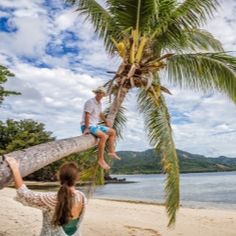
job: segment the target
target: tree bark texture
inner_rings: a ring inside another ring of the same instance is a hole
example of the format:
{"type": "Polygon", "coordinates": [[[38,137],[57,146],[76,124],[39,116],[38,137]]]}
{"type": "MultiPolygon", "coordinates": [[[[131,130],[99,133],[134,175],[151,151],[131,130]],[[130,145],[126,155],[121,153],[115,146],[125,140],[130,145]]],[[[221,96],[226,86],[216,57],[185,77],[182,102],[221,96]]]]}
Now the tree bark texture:
{"type": "Polygon", "coordinates": [[[88,149],[96,145],[96,140],[94,136],[90,135],[82,135],[82,136],[60,140],[55,141],[30,147],[30,148],[12,152],[0,157],[0,189],[6,186],[12,182],[12,177],[11,172],[5,160],[6,156],[10,156],[20,161],[20,171],[22,176],[24,177],[44,167],[49,164],[69,155],[83,151],[88,149]]]}
{"type": "Polygon", "coordinates": [[[107,118],[107,120],[111,122],[113,124],[117,114],[125,98],[127,93],[128,93],[128,89],[123,87],[124,88],[120,88],[120,89],[117,93],[110,108],[107,118]]]}

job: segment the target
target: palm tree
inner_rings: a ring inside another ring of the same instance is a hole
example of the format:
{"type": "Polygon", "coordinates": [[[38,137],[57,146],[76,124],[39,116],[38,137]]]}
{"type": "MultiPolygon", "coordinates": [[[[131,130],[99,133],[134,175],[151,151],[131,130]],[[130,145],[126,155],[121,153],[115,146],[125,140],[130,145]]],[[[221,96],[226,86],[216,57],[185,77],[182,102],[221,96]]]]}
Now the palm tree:
{"type": "MultiPolygon", "coordinates": [[[[167,175],[165,190],[166,190],[166,206],[169,219],[169,226],[175,222],[176,212],[179,206],[179,173],[178,160],[173,139],[169,113],[165,101],[164,93],[171,94],[168,88],[162,86],[164,79],[176,86],[207,92],[216,90],[225,94],[235,102],[236,98],[236,58],[224,52],[221,43],[208,32],[200,28],[214,12],[219,4],[217,0],[186,0],[182,1],[172,0],[106,0],[104,9],[96,0],[68,0],[67,2],[75,6],[79,14],[83,15],[93,24],[95,31],[104,42],[105,47],[108,53],[121,56],[121,63],[113,78],[105,84],[112,99],[107,117],[115,126],[120,122],[117,118],[120,114],[121,106],[127,94],[135,87],[138,91],[137,102],[141,113],[143,114],[150,142],[161,155],[163,170],[167,175]]],[[[61,141],[56,141],[60,144],[51,143],[52,146],[43,146],[40,150],[34,147],[30,150],[25,150],[26,154],[17,152],[11,155],[21,159],[21,168],[25,175],[53,161],[76,151],[80,151],[95,145],[95,140],[91,137],[83,137],[66,140],[66,144],[61,141]],[[31,158],[37,156],[36,162],[31,158]]],[[[0,182],[2,186],[9,182],[10,174],[4,163],[0,167],[0,182]]]]}
{"type": "Polygon", "coordinates": [[[137,102],[141,113],[143,114],[150,142],[161,155],[163,170],[167,173],[166,188],[166,205],[170,225],[175,222],[176,211],[179,206],[179,173],[178,160],[173,139],[169,113],[165,102],[164,93],[171,94],[169,90],[161,85],[165,79],[171,84],[206,92],[217,90],[224,93],[236,103],[236,58],[225,53],[220,42],[208,32],[200,28],[212,14],[219,4],[217,0],[206,0],[202,1],[190,0],[181,1],[173,0],[106,0],[104,9],[96,0],[67,0],[74,6],[80,15],[84,15],[93,25],[96,33],[103,40],[108,53],[117,54],[121,59],[121,63],[113,79],[106,83],[107,88],[113,99],[108,115],[108,119],[113,122],[118,113],[127,93],[134,88],[138,88],[137,102]]]}

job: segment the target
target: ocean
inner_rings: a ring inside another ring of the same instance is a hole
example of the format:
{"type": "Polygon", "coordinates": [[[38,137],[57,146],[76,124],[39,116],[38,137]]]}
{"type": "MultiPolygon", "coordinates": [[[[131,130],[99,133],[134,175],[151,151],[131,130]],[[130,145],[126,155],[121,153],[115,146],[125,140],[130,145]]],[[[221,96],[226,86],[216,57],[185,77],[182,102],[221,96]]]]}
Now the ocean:
{"type": "MultiPolygon", "coordinates": [[[[236,209],[236,171],[232,172],[198,173],[180,174],[180,204],[185,207],[201,208],[205,208],[236,209]]],[[[165,176],[161,174],[155,174],[151,175],[115,175],[111,177],[126,178],[127,181],[135,181],[135,183],[106,184],[105,186],[97,187],[94,193],[94,197],[107,199],[139,201],[157,203],[164,203],[164,188],[165,176]]]]}

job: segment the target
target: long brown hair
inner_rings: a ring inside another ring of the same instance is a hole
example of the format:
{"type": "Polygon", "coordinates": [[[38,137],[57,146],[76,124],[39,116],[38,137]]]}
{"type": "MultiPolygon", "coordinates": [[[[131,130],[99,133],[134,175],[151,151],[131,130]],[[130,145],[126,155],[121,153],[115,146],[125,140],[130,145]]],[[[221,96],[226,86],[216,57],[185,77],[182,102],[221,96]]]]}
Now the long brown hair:
{"type": "Polygon", "coordinates": [[[61,186],[57,194],[57,203],[53,219],[53,224],[56,225],[54,226],[67,224],[72,216],[71,213],[72,208],[74,203],[74,200],[70,187],[75,185],[76,181],[78,178],[78,165],[74,162],[64,163],[60,168],[59,173],[59,181],[60,179],[61,186]]]}

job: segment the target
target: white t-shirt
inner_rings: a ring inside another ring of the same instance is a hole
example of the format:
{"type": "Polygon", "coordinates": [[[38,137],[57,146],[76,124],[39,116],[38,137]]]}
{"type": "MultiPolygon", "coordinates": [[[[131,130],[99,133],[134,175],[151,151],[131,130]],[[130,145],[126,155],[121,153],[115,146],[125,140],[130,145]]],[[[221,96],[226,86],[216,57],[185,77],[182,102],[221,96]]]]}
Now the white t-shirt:
{"type": "Polygon", "coordinates": [[[81,125],[85,125],[85,112],[88,112],[90,115],[89,126],[96,125],[99,123],[100,115],[100,114],[102,111],[102,106],[101,102],[98,102],[95,97],[86,101],[84,105],[84,109],[83,112],[81,125]]]}

